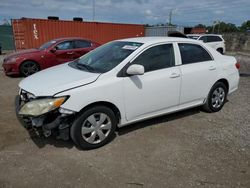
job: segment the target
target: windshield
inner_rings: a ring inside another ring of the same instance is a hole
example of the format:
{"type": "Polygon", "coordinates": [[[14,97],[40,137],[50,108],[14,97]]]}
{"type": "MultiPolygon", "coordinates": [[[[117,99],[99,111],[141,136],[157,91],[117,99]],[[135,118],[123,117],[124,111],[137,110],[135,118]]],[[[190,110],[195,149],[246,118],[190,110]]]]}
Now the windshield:
{"type": "Polygon", "coordinates": [[[195,39],[196,40],[200,37],[198,36],[193,36],[195,35],[190,36],[189,34],[188,38],[195,39]]]}
{"type": "Polygon", "coordinates": [[[53,41],[50,41],[44,44],[39,47],[39,50],[44,50],[51,46],[53,44],[57,42],[55,40],[51,40],[53,41]]]}
{"type": "Polygon", "coordinates": [[[120,63],[133,52],[139,47],[143,44],[142,43],[132,42],[118,41],[114,41],[101,46],[101,47],[97,48],[89,53],[83,56],[79,59],[74,62],[74,67],[78,69],[82,69],[86,70],[90,72],[94,72],[103,73],[108,71],[112,69],[120,63]]]}

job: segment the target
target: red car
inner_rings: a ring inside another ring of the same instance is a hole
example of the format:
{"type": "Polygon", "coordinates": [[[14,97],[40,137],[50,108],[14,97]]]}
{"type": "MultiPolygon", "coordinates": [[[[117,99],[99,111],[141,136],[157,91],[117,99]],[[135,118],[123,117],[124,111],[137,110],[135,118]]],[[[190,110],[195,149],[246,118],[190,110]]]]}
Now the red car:
{"type": "Polygon", "coordinates": [[[94,49],[101,45],[95,42],[81,38],[62,38],[58,39],[52,40],[42,45],[40,48],[36,49],[23,50],[12,54],[6,57],[3,61],[3,66],[5,74],[9,76],[12,75],[17,75],[28,76],[40,70],[53,66],[74,60],[94,49]]]}

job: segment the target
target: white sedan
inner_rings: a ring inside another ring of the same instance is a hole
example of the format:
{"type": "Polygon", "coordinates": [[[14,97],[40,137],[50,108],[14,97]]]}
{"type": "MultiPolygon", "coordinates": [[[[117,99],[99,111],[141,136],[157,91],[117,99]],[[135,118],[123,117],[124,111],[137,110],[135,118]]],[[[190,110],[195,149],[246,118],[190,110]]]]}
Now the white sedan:
{"type": "Polygon", "coordinates": [[[102,146],[111,140],[115,133],[115,129],[135,122],[197,106],[202,106],[207,112],[217,112],[222,108],[229,94],[237,90],[239,81],[239,65],[234,57],[222,55],[212,48],[201,42],[190,39],[167,37],[143,37],[119,40],[110,42],[96,49],[77,60],[41,71],[21,81],[19,94],[16,99],[17,114],[22,124],[29,130],[33,130],[40,135],[49,136],[53,133],[59,138],[66,140],[71,138],[77,145],[84,149],[92,149],[102,146]]]}

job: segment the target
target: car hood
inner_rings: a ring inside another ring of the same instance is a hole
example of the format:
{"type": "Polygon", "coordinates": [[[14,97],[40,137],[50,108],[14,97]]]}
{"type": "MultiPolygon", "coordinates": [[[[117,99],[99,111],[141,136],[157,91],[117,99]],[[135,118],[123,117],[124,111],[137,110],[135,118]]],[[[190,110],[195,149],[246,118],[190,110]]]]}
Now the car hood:
{"type": "Polygon", "coordinates": [[[40,52],[43,50],[35,49],[26,49],[28,50],[23,50],[16,52],[12,53],[6,57],[6,59],[15,57],[24,55],[34,53],[40,52]]]}
{"type": "Polygon", "coordinates": [[[80,70],[73,68],[68,65],[68,63],[64,63],[66,64],[59,65],[39,72],[24,79],[19,83],[19,87],[24,90],[36,96],[52,96],[59,92],[88,84],[92,82],[96,81],[100,74],[101,73],[93,73],[80,70]]]}

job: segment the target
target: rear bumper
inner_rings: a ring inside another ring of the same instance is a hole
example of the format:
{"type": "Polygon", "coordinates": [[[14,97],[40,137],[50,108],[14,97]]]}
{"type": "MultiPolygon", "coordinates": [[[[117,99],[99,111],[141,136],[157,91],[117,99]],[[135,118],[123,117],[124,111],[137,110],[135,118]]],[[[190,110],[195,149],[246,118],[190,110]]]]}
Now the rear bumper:
{"type": "Polygon", "coordinates": [[[228,94],[230,94],[236,91],[238,88],[240,78],[239,73],[237,70],[235,73],[229,75],[228,79],[229,83],[229,89],[228,94]]]}
{"type": "Polygon", "coordinates": [[[21,98],[18,94],[18,96],[16,96],[15,101],[16,115],[18,120],[23,127],[30,132],[34,132],[36,135],[44,137],[48,137],[52,135],[56,135],[58,139],[59,138],[64,140],[68,140],[69,138],[69,129],[73,121],[73,115],[68,115],[62,114],[57,110],[50,112],[47,113],[43,115],[35,117],[27,116],[23,116],[19,115],[19,111],[21,107],[21,98]]]}

